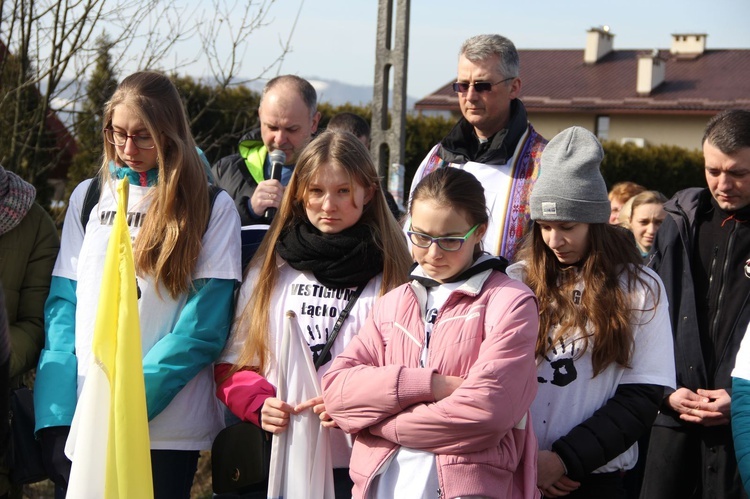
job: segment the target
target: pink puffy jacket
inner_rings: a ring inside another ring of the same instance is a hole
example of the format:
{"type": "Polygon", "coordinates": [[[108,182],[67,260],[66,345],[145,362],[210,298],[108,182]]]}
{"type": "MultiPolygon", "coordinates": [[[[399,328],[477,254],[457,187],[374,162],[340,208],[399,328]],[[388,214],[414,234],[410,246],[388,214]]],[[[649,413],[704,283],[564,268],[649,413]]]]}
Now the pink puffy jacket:
{"type": "Polygon", "coordinates": [[[427,368],[419,368],[425,333],[423,319],[427,293],[424,287],[416,281],[403,285],[378,300],[365,326],[336,359],[322,381],[326,410],[345,432],[357,434],[350,465],[355,498],[367,497],[374,475],[400,445],[436,453],[442,498],[474,495],[509,498],[539,498],[536,482],[537,445],[528,411],[537,390],[535,355],[534,351],[538,328],[538,310],[535,297],[525,285],[497,271],[488,270],[472,277],[451,294],[439,313],[430,339],[427,368]],[[465,378],[463,384],[446,398],[436,402],[431,390],[432,372],[465,378]]]}

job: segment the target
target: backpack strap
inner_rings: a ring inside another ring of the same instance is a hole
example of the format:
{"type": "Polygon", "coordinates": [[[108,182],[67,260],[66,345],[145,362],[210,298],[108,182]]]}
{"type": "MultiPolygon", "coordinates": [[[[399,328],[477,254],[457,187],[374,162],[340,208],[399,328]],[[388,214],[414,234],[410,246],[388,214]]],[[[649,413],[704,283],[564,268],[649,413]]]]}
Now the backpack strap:
{"type": "Polygon", "coordinates": [[[101,177],[97,174],[92,180],[87,189],[80,215],[80,221],[85,235],[87,224],[90,218],[90,215],[99,200],[101,192],[101,177]]]}
{"type": "MultiPolygon", "coordinates": [[[[91,213],[98,202],[101,192],[101,179],[97,174],[92,180],[88,187],[85,195],[82,209],[80,215],[80,220],[85,234],[87,224],[90,218],[91,213]]],[[[216,198],[223,189],[215,185],[212,184],[208,186],[209,194],[209,211],[212,212],[216,198]]],[[[207,231],[208,226],[207,224],[206,229],[207,231]]]]}
{"type": "Polygon", "coordinates": [[[208,225],[210,222],[210,214],[212,213],[216,198],[224,189],[213,184],[208,185],[209,195],[209,219],[207,223],[206,227],[204,231],[208,229],[208,225]]]}

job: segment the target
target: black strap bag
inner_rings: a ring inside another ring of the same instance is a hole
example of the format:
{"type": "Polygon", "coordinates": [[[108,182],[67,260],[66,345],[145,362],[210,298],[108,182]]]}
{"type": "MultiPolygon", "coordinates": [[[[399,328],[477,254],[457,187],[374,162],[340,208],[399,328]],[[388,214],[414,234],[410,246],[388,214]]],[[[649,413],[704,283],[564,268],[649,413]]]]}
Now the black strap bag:
{"type": "Polygon", "coordinates": [[[11,482],[18,485],[35,483],[47,478],[42,458],[41,447],[34,434],[35,420],[33,398],[33,393],[27,386],[10,391],[9,411],[10,433],[8,454],[9,458],[10,478],[11,482]]]}

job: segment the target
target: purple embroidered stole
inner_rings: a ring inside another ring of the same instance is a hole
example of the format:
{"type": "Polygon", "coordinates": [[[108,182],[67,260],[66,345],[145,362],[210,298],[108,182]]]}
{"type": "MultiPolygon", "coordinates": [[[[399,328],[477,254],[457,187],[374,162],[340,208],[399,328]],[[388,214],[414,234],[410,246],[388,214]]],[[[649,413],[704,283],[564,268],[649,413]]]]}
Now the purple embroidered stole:
{"type": "MultiPolygon", "coordinates": [[[[499,248],[485,248],[492,253],[503,256],[512,261],[523,237],[531,226],[529,199],[533,185],[538,176],[541,154],[547,141],[536,132],[530,124],[527,133],[522,138],[523,144],[516,156],[511,159],[512,163],[510,172],[511,180],[502,228],[502,235],[499,248]]],[[[422,178],[438,168],[452,165],[438,156],[439,147],[435,147],[427,162],[423,171],[422,178]]]]}

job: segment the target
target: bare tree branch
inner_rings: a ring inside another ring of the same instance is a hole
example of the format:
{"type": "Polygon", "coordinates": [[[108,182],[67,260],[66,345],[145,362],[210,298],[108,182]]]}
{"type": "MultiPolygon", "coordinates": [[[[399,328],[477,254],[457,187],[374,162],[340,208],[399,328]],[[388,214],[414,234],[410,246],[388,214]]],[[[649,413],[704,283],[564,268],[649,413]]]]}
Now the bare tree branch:
{"type": "MultiPolygon", "coordinates": [[[[137,0],[129,4],[114,0],[0,0],[0,41],[7,50],[0,53],[0,125],[7,133],[0,135],[0,161],[32,182],[58,167],[65,153],[49,132],[50,119],[62,112],[62,116],[74,116],[84,97],[86,77],[92,72],[97,53],[95,41],[98,34],[106,32],[111,40],[111,57],[113,70],[118,73],[128,68],[157,69],[174,74],[199,60],[205,62],[214,81],[213,87],[216,91],[205,107],[213,105],[222,89],[245,84],[264,77],[275,68],[279,70],[286,54],[290,51],[293,28],[274,60],[253,77],[241,77],[242,65],[252,35],[271,22],[270,11],[276,0],[213,0],[213,12],[201,12],[187,0],[137,0]],[[179,47],[196,40],[202,50],[179,51],[179,47]]],[[[198,110],[192,118],[196,120],[203,116],[205,110],[198,110]]],[[[56,134],[65,133],[58,124],[56,134]]]]}

